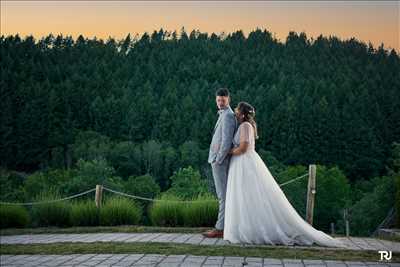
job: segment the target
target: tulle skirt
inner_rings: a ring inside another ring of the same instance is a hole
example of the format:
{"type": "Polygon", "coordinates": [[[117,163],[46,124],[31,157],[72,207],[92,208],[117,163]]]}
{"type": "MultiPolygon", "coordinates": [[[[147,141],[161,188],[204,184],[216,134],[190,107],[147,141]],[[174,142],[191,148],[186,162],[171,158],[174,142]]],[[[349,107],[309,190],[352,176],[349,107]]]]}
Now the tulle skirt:
{"type": "Polygon", "coordinates": [[[323,246],[346,248],[346,245],[338,240],[314,228],[300,216],[290,203],[261,158],[255,150],[249,150],[242,154],[231,157],[229,166],[225,208],[224,239],[234,243],[264,244],[281,245],[311,245],[315,244],[323,246]]]}

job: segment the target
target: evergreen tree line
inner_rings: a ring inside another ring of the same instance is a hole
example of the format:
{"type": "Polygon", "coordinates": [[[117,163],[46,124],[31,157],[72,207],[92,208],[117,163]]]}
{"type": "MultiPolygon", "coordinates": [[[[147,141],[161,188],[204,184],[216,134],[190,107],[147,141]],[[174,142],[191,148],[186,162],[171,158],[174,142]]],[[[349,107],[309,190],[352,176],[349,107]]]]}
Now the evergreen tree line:
{"type": "Polygon", "coordinates": [[[145,173],[157,166],[156,178],[162,187],[177,164],[200,166],[207,165],[207,152],[216,118],[215,92],[219,87],[227,87],[231,92],[232,108],[241,100],[255,105],[259,136],[256,146],[257,150],[271,155],[283,164],[319,164],[339,167],[351,181],[385,175],[392,144],[400,141],[400,58],[394,50],[388,51],[382,45],[377,48],[356,39],[342,40],[334,36],[308,39],[305,33],[290,32],[283,44],[267,30],[257,29],[245,37],[242,31],[218,35],[193,31],[187,34],[183,27],[179,33],[160,30],[119,40],[78,37],[49,35],[38,40],[31,36],[22,38],[18,35],[0,36],[1,97],[0,114],[0,161],[3,168],[30,172],[53,166],[68,168],[77,161],[83,138],[88,138],[92,135],[104,137],[132,155],[139,155],[139,159],[124,159],[141,161],[140,168],[120,168],[127,175],[145,173]],[[156,160],[167,159],[172,166],[167,174],[156,160]],[[154,151],[162,151],[163,158],[158,156],[154,151]]]}

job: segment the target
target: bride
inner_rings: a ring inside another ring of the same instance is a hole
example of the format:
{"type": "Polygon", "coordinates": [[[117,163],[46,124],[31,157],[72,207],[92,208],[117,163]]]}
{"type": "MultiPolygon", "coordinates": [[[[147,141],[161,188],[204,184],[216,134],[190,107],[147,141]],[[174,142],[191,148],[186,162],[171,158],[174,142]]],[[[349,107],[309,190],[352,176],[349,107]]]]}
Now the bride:
{"type": "Polygon", "coordinates": [[[241,101],[235,109],[235,114],[240,125],[233,139],[234,147],[228,152],[232,155],[228,172],[224,228],[223,239],[235,243],[300,245],[311,245],[315,243],[322,246],[347,247],[343,243],[314,228],[301,217],[292,206],[260,157],[255,150],[255,139],[258,138],[256,124],[254,120],[255,111],[251,105],[241,101]]]}

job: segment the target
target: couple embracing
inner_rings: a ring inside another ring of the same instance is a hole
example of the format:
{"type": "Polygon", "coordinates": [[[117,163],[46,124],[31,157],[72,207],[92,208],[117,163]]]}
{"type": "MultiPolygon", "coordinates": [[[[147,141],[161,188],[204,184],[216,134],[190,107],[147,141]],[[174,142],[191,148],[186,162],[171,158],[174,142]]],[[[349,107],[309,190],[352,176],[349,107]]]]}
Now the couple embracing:
{"type": "Polygon", "coordinates": [[[283,245],[310,245],[314,243],[321,246],[340,247],[347,247],[342,242],[314,228],[301,217],[292,206],[263,161],[255,150],[255,141],[258,137],[255,119],[255,109],[248,102],[240,102],[234,110],[230,107],[230,95],[228,89],[222,88],[216,91],[216,101],[219,117],[216,123],[210,147],[208,161],[211,165],[219,206],[218,218],[214,229],[203,233],[207,238],[214,238],[219,237],[232,243],[239,243],[283,245]]]}

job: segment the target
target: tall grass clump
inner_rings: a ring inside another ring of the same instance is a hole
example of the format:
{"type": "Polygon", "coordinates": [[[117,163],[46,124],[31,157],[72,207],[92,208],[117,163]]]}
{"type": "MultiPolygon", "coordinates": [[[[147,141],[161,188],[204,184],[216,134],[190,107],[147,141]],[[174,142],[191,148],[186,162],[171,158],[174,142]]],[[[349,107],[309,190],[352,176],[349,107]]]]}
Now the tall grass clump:
{"type": "Polygon", "coordinates": [[[214,225],[217,220],[219,207],[218,205],[218,201],[213,195],[209,194],[204,194],[192,199],[185,207],[183,211],[184,225],[190,227],[209,227],[214,225]]]}
{"type": "Polygon", "coordinates": [[[71,209],[71,225],[74,226],[95,226],[99,225],[99,211],[95,204],[94,200],[88,199],[86,200],[85,200],[73,203],[71,209]]]}
{"type": "Polygon", "coordinates": [[[29,214],[27,210],[23,207],[22,206],[18,206],[0,205],[0,228],[23,228],[29,225],[29,214]]]}
{"type": "Polygon", "coordinates": [[[165,194],[157,199],[162,201],[157,201],[153,203],[150,207],[149,214],[150,219],[153,225],[158,226],[184,226],[184,211],[186,202],[179,202],[181,199],[177,196],[170,194],[165,194]]]}
{"type": "Polygon", "coordinates": [[[132,200],[120,197],[111,197],[105,201],[104,205],[100,209],[100,225],[110,226],[119,225],[137,225],[141,219],[142,215],[142,211],[140,207],[137,203],[132,200]]]}
{"type": "MultiPolygon", "coordinates": [[[[70,220],[71,204],[67,201],[62,201],[58,202],[48,203],[37,205],[32,206],[32,219],[34,226],[59,226],[61,227],[66,226],[70,226],[70,220]]],[[[39,194],[35,201],[49,201],[61,198],[59,193],[52,191],[47,192],[43,192],[39,194]]]]}

